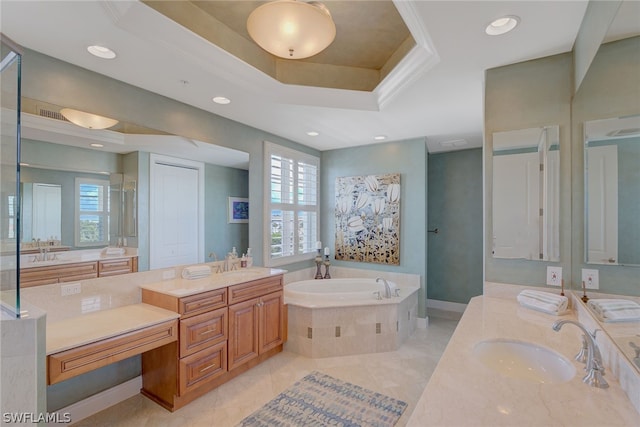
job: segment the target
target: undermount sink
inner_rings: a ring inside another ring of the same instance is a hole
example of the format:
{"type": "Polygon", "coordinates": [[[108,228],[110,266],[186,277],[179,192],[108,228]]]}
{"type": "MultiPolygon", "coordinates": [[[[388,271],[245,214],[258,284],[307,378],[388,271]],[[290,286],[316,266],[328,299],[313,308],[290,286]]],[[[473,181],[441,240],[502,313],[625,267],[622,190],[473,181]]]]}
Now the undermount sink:
{"type": "Polygon", "coordinates": [[[473,355],[488,367],[503,375],[536,383],[562,383],[570,380],[576,375],[576,370],[573,364],[563,356],[554,351],[535,344],[516,340],[495,339],[483,341],[476,344],[473,349],[473,355]]]}

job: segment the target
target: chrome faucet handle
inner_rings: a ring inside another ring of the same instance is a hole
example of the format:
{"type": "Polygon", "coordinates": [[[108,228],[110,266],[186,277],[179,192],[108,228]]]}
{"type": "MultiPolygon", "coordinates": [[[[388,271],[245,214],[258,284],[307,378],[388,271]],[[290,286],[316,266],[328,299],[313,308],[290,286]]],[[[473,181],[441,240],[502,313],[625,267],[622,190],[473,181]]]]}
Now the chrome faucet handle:
{"type": "Polygon", "coordinates": [[[382,296],[380,291],[377,291],[373,292],[373,294],[376,298],[378,300],[382,300],[382,296]]]}
{"type": "Polygon", "coordinates": [[[603,377],[604,373],[604,369],[601,364],[600,360],[594,360],[594,368],[590,369],[586,376],[583,378],[583,382],[591,386],[601,388],[608,388],[609,386],[607,382],[603,377]]]}
{"type": "Polygon", "coordinates": [[[587,339],[585,335],[582,335],[582,346],[579,352],[575,355],[574,360],[575,360],[581,363],[586,364],[587,361],[588,347],[587,339]]]}
{"type": "Polygon", "coordinates": [[[395,291],[395,295],[396,297],[400,297],[400,289],[396,288],[395,291]]]}

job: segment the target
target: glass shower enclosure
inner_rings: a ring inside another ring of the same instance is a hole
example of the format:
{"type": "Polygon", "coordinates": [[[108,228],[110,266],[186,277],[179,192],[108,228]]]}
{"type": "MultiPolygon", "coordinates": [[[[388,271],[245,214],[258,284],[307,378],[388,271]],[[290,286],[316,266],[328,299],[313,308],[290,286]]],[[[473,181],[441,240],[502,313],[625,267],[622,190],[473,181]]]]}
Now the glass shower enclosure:
{"type": "Polygon", "coordinates": [[[21,48],[0,32],[1,47],[0,52],[0,100],[1,104],[0,117],[1,126],[0,145],[0,311],[3,318],[21,318],[19,282],[20,256],[19,237],[20,205],[20,188],[19,184],[20,162],[20,123],[21,71],[22,52],[21,48]]]}

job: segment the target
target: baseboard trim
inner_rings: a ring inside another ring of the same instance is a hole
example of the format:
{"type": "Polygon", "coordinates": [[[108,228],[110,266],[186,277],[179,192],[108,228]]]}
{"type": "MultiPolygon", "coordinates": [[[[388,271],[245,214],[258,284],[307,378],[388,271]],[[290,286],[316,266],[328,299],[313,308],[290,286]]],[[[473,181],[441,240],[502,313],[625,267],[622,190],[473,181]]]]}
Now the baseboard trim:
{"type": "MultiPolygon", "coordinates": [[[[55,412],[62,414],[68,413],[72,422],[75,423],[140,393],[142,386],[142,375],[130,380],[61,409],[55,412]]],[[[56,423],[50,423],[49,426],[68,426],[68,424],[56,423]]]]}
{"type": "Polygon", "coordinates": [[[426,303],[427,308],[430,308],[438,310],[455,312],[462,313],[466,310],[467,304],[458,303],[446,301],[427,299],[427,305],[426,303]]]}
{"type": "Polygon", "coordinates": [[[419,317],[417,317],[416,322],[416,327],[419,329],[427,329],[428,325],[428,317],[423,318],[419,317]]]}

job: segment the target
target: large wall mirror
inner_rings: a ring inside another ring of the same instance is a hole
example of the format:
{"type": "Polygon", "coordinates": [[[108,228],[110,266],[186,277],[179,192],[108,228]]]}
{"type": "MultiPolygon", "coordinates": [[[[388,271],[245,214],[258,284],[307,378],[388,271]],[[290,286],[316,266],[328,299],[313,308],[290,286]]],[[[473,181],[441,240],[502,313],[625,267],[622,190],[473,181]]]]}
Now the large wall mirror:
{"type": "Polygon", "coordinates": [[[559,232],[559,180],[560,168],[559,127],[555,125],[535,128],[493,133],[493,243],[492,252],[494,258],[524,259],[529,260],[560,261],[559,232]]]}
{"type": "Polygon", "coordinates": [[[24,98],[22,132],[23,146],[21,186],[24,190],[22,199],[23,215],[22,249],[27,251],[42,241],[70,250],[120,245],[138,248],[140,270],[149,269],[149,193],[150,189],[149,160],[151,152],[174,158],[201,162],[204,166],[204,225],[198,232],[203,248],[194,263],[223,258],[235,246],[240,251],[246,250],[248,243],[248,224],[229,224],[227,218],[228,197],[248,197],[248,177],[249,157],[248,153],[157,131],[129,123],[118,123],[115,127],[103,130],[85,129],[68,122],[59,113],[61,107],[36,100],[24,98]],[[78,206],[82,204],[83,197],[93,206],[103,203],[108,213],[108,228],[96,223],[98,215],[88,215],[91,228],[78,225],[78,206]],[[91,238],[83,243],[78,235],[85,235],[91,238]]]}
{"type": "Polygon", "coordinates": [[[585,251],[586,263],[634,266],[640,266],[640,115],[636,116],[587,121],[584,125],[585,148],[585,251]]]}
{"type": "MultiPolygon", "coordinates": [[[[573,189],[572,270],[573,282],[579,286],[582,268],[598,269],[600,282],[598,292],[618,298],[639,298],[640,294],[639,269],[640,257],[640,126],[640,22],[637,18],[640,12],[640,2],[623,1],[572,102],[572,183],[573,189]]],[[[600,328],[605,331],[627,357],[631,366],[639,367],[634,363],[635,355],[634,346],[640,346],[637,322],[600,322],[600,328]]]]}

